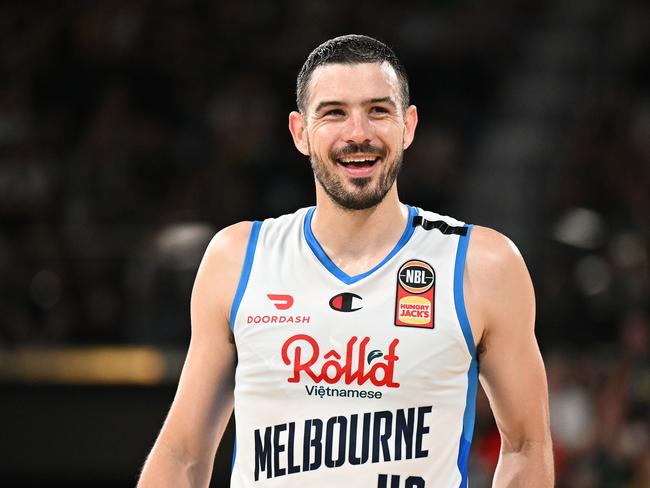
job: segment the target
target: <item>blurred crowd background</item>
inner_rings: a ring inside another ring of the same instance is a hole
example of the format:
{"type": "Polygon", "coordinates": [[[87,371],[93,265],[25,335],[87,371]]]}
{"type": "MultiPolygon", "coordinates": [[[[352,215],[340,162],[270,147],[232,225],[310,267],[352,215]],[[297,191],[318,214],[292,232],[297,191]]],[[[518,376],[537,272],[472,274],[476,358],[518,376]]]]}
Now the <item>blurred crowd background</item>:
{"type": "MultiPolygon", "coordinates": [[[[239,220],[263,219],[314,204],[313,181],[308,162],[294,148],[287,129],[287,115],[295,106],[295,77],[308,52],[327,38],[346,33],[366,33],[391,45],[406,66],[421,120],[413,147],[407,151],[399,188],[403,201],[501,231],[512,238],[525,256],[537,289],[537,334],[548,371],[558,487],[650,487],[650,393],[648,271],[650,204],[650,4],[642,0],[515,1],[426,0],[410,2],[281,0],[271,2],[175,0],[108,0],[90,2],[7,1],[0,3],[0,368],[3,424],[11,425],[0,438],[0,479],[5,487],[63,483],[74,486],[132,486],[173,395],[178,368],[189,339],[189,298],[194,274],[209,239],[220,229],[239,220]],[[60,351],[95,350],[106,345],[113,351],[158,351],[175,365],[163,380],[135,386],[126,381],[100,382],[29,374],[43,358],[60,351]],[[92,466],[84,465],[91,451],[98,451],[92,466]]],[[[473,487],[489,487],[500,443],[485,397],[480,395],[470,478],[473,487]]],[[[212,486],[226,486],[230,454],[228,445],[219,453],[212,486]]]]}

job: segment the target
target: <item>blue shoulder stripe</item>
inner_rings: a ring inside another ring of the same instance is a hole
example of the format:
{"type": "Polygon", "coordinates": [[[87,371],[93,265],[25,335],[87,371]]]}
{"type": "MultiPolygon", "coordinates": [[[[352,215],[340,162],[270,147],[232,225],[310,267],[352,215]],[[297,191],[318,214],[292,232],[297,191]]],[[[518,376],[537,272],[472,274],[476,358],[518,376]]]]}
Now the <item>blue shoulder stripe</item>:
{"type": "Polygon", "coordinates": [[[239,307],[248,283],[254,258],[262,222],[258,221],[254,221],[252,225],[241,273],[238,285],[231,308],[229,320],[230,324],[230,329],[234,331],[234,325],[239,307]]]}
{"type": "Polygon", "coordinates": [[[468,478],[467,465],[472,441],[475,419],[475,406],[478,383],[478,364],[477,353],[465,305],[463,285],[463,280],[467,250],[472,229],[472,225],[467,225],[467,235],[459,237],[454,272],[454,301],[459,323],[471,357],[471,361],[467,373],[467,382],[466,403],[463,418],[463,428],[459,443],[459,449],[457,463],[458,468],[461,474],[461,481],[460,488],[466,488],[468,484],[468,478]]]}
{"type": "Polygon", "coordinates": [[[466,256],[472,228],[471,224],[467,226],[467,234],[464,236],[460,236],[456,255],[454,273],[454,300],[458,318],[468,349],[473,358],[476,356],[476,347],[474,343],[472,332],[466,310],[465,305],[463,285],[463,280],[466,256]]]}

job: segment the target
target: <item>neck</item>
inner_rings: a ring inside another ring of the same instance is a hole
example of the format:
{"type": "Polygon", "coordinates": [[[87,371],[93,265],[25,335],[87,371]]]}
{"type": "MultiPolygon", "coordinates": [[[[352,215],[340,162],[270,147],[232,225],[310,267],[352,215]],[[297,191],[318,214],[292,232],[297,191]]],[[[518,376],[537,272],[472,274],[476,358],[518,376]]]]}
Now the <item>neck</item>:
{"type": "Polygon", "coordinates": [[[381,203],[371,209],[355,210],[343,209],[335,203],[322,191],[317,191],[317,205],[312,220],[312,231],[321,246],[333,262],[348,275],[360,274],[370,269],[383,260],[394,247],[402,235],[408,218],[408,208],[399,201],[396,188],[394,184],[381,203]]]}

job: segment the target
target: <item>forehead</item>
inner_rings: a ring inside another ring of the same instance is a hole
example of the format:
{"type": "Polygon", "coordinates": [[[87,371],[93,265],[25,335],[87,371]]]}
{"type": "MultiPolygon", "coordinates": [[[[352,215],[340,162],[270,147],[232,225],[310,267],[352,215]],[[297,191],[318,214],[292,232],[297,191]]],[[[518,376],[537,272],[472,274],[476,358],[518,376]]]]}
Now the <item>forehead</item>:
{"type": "Polygon", "coordinates": [[[351,104],[375,98],[391,97],[397,105],[400,100],[400,86],[398,77],[391,65],[386,62],[381,63],[343,64],[331,64],[321,65],[313,71],[309,82],[307,106],[310,110],[322,101],[336,101],[351,104]]]}

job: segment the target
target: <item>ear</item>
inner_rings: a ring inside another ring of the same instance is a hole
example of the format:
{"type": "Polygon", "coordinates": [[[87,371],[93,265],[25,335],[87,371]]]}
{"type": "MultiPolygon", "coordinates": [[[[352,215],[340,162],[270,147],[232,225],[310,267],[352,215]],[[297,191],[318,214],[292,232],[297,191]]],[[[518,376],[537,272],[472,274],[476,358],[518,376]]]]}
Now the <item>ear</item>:
{"type": "Polygon", "coordinates": [[[304,156],[309,156],[309,147],[306,123],[302,115],[296,111],[292,111],[289,115],[289,129],[296,147],[304,156]]]}
{"type": "Polygon", "coordinates": [[[406,110],[404,118],[405,127],[404,131],[403,148],[404,149],[408,148],[411,144],[414,139],[415,135],[415,131],[417,124],[418,120],[417,109],[415,105],[410,105],[406,110]]]}

